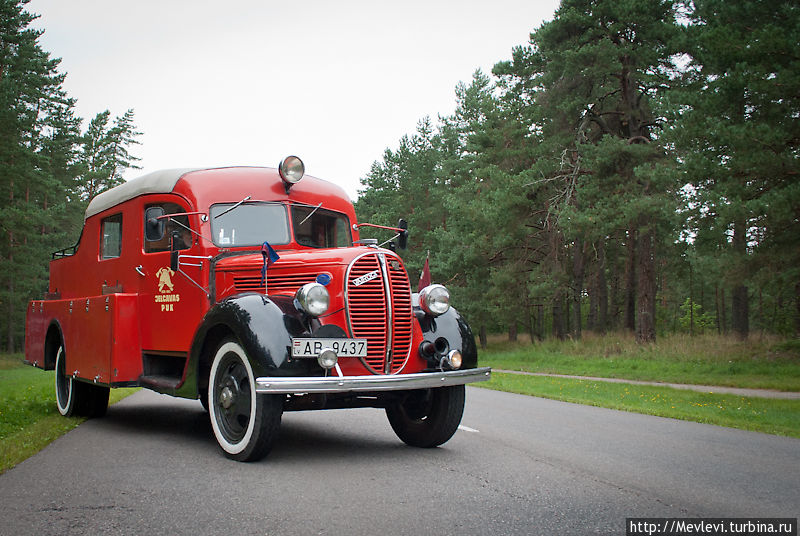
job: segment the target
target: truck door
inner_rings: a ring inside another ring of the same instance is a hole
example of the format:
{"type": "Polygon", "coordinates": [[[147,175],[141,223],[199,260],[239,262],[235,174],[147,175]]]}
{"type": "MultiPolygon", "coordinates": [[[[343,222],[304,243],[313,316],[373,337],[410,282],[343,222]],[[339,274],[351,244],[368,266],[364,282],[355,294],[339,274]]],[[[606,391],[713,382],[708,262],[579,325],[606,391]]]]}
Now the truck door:
{"type": "Polygon", "coordinates": [[[161,196],[148,199],[142,205],[140,218],[141,224],[142,248],[141,263],[135,268],[139,275],[139,288],[141,339],[143,353],[160,355],[178,353],[185,356],[189,349],[194,332],[208,306],[206,294],[200,287],[208,288],[208,262],[195,262],[199,267],[184,266],[176,271],[170,268],[171,242],[175,240],[182,255],[195,255],[199,247],[199,237],[188,229],[197,230],[197,216],[180,215],[164,218],[164,233],[158,240],[149,240],[145,232],[147,208],[162,207],[164,215],[187,213],[183,200],[175,196],[161,196]]]}

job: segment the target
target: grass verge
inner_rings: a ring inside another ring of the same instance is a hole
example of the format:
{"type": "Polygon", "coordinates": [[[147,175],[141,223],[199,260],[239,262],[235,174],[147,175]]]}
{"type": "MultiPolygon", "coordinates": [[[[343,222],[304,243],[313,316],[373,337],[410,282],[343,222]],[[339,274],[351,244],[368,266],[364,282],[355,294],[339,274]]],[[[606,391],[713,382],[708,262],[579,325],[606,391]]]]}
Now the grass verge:
{"type": "MultiPolygon", "coordinates": [[[[22,356],[18,354],[0,356],[0,474],[31,456],[62,435],[86,420],[82,418],[64,418],[58,412],[55,401],[54,388],[54,371],[44,371],[22,364],[22,356]]],[[[137,389],[112,389],[108,403],[112,404],[133,393],[137,389]]]]}
{"type": "Polygon", "coordinates": [[[561,378],[528,376],[493,372],[491,381],[474,384],[479,387],[576,403],[729,427],[766,433],[800,438],[800,400],[769,399],[690,391],[657,386],[645,386],[561,378]]]}
{"type": "Polygon", "coordinates": [[[534,345],[496,341],[480,354],[480,364],[498,369],[675,383],[800,391],[800,345],[798,341],[767,338],[739,341],[731,337],[674,335],[660,338],[656,344],[638,345],[631,336],[609,335],[601,337],[588,334],[578,341],[548,341],[534,345]]]}

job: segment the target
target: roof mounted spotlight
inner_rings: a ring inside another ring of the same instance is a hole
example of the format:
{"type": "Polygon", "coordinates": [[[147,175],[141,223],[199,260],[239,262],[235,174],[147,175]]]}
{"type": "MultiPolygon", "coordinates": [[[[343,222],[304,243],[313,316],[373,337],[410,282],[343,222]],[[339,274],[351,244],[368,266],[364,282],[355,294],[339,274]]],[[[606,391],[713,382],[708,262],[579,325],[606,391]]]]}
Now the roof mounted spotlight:
{"type": "Polygon", "coordinates": [[[293,156],[288,156],[280,162],[278,170],[281,178],[284,182],[287,195],[291,187],[303,178],[305,170],[303,162],[299,157],[293,156]]]}

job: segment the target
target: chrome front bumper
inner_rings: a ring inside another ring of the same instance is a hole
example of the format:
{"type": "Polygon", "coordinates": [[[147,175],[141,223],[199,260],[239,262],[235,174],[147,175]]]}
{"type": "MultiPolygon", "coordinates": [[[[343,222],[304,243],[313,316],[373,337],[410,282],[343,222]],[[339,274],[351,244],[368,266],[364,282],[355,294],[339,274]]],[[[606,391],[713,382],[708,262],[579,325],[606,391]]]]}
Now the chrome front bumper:
{"type": "Polygon", "coordinates": [[[263,394],[322,393],[366,392],[423,389],[456,385],[489,380],[491,372],[489,367],[452,371],[389,375],[341,376],[315,377],[261,377],[256,379],[256,392],[263,394]]]}

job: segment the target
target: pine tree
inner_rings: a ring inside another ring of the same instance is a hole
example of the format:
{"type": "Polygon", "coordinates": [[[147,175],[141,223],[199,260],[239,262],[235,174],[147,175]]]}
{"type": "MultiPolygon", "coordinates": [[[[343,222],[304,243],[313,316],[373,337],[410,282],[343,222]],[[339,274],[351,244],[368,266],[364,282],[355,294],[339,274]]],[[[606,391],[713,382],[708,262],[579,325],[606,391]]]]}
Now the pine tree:
{"type": "MultiPolygon", "coordinates": [[[[665,148],[658,141],[659,123],[654,112],[653,98],[667,87],[672,66],[677,25],[672,1],[564,0],[553,19],[531,35],[531,47],[515,56],[528,65],[516,68],[538,104],[543,138],[540,157],[535,167],[540,177],[538,184],[551,204],[550,210],[563,239],[552,241],[557,248],[560,243],[566,248],[555,266],[572,283],[574,323],[578,327],[587,245],[606,241],[627,228],[627,240],[634,245],[636,279],[630,279],[629,289],[635,280],[637,310],[636,340],[647,342],[655,339],[655,308],[657,240],[670,225],[665,220],[676,207],[674,178],[666,168],[665,148]]],[[[560,306],[562,295],[555,296],[556,307],[560,306]]]]}
{"type": "Polygon", "coordinates": [[[3,333],[6,349],[11,352],[20,347],[24,313],[29,298],[46,290],[46,268],[51,242],[50,233],[59,227],[53,206],[60,203],[66,177],[53,175],[49,158],[68,160],[73,102],[67,98],[62,86],[64,76],[57,72],[59,60],[51,58],[37,43],[42,32],[28,28],[35,17],[23,10],[26,1],[0,0],[0,228],[0,299],[2,303],[3,333]],[[67,148],[60,143],[65,140],[67,148]]]}
{"type": "Polygon", "coordinates": [[[792,3],[755,0],[697,0],[686,8],[692,23],[687,30],[688,50],[691,61],[684,76],[688,90],[683,99],[685,103],[675,135],[691,185],[689,202],[695,213],[693,232],[707,238],[697,246],[706,246],[700,253],[716,256],[725,267],[724,282],[732,288],[732,328],[741,339],[747,337],[750,327],[750,283],[759,281],[773,294],[793,296],[800,309],[800,287],[795,286],[800,277],[800,241],[797,222],[800,215],[800,190],[798,152],[800,137],[800,62],[796,47],[800,39],[800,7],[792,3]]]}
{"type": "Polygon", "coordinates": [[[134,112],[129,109],[122,116],[116,117],[110,125],[110,112],[106,110],[96,115],[90,122],[82,139],[82,150],[79,156],[79,161],[81,176],[77,186],[78,193],[83,200],[88,201],[98,194],[124,182],[122,174],[126,169],[140,169],[135,163],[140,159],[129,153],[129,147],[139,143],[136,138],[140,135],[133,122],[134,112]]]}
{"type": "MultiPolygon", "coordinates": [[[[63,89],[64,74],[57,72],[60,60],[51,58],[38,43],[42,32],[28,27],[36,17],[24,10],[27,0],[0,0],[0,323],[0,335],[8,352],[21,348],[25,311],[29,300],[42,297],[48,289],[47,265],[53,251],[78,238],[83,221],[83,209],[87,194],[85,186],[86,151],[79,152],[81,119],[74,115],[74,102],[63,89]]],[[[103,154],[92,161],[103,172],[95,177],[99,188],[107,188],[121,182],[121,173],[137,161],[128,151],[138,134],[133,124],[133,112],[129,111],[108,126],[108,114],[98,120],[98,146],[103,146],[103,154]]]]}

